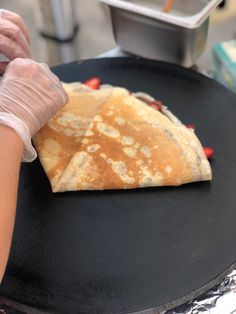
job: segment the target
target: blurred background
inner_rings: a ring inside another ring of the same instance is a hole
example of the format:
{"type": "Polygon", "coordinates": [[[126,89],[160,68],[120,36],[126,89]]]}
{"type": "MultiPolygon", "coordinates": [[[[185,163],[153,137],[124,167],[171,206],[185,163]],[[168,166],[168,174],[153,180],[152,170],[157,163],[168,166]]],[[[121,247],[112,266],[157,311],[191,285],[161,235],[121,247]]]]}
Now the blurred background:
{"type": "MultiPolygon", "coordinates": [[[[106,7],[100,4],[98,0],[75,0],[71,1],[74,5],[74,18],[78,25],[79,26],[78,31],[72,43],[68,43],[61,45],[51,40],[46,40],[40,35],[39,28],[39,4],[45,5],[51,1],[29,0],[0,0],[0,7],[6,9],[13,11],[19,14],[23,17],[29,28],[31,34],[32,44],[31,42],[32,52],[32,56],[35,60],[48,63],[50,65],[54,65],[63,61],[67,62],[69,61],[94,57],[99,54],[115,47],[112,31],[110,26],[109,13],[106,9],[106,7]],[[61,47],[61,60],[57,49],[61,47]]],[[[63,2],[70,4],[70,0],[68,0],[63,2]]]]}
{"type": "MultiPolygon", "coordinates": [[[[45,0],[0,0],[0,7],[13,11],[21,15],[27,23],[31,34],[32,44],[32,56],[35,60],[48,63],[50,66],[58,64],[62,62],[67,62],[80,59],[92,58],[97,56],[116,47],[112,32],[109,13],[106,7],[97,0],[73,0],[74,6],[73,12],[74,14],[72,23],[78,24],[78,30],[73,41],[61,44],[50,39],[46,39],[40,35],[39,16],[39,3],[46,5],[51,1],[45,0]]],[[[236,0],[226,0],[223,8],[218,8],[211,17],[208,39],[206,49],[198,61],[198,66],[205,69],[209,68],[211,60],[211,50],[214,43],[230,40],[236,38],[236,0]]],[[[46,22],[41,26],[41,30],[47,27],[46,22]]],[[[47,15],[48,13],[46,6],[44,9],[47,15]]]]}

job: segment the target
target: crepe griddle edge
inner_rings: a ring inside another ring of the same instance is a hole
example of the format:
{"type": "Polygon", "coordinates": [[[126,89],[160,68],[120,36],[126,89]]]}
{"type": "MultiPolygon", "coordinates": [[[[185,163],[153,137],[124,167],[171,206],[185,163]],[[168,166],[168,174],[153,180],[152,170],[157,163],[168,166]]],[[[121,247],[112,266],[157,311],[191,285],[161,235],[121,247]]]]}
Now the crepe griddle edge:
{"type": "Polygon", "coordinates": [[[186,302],[207,290],[220,281],[232,267],[236,259],[235,245],[236,233],[236,200],[235,196],[236,176],[236,144],[233,140],[236,133],[236,97],[221,85],[195,72],[171,64],[141,59],[114,58],[90,60],[79,63],[60,65],[52,70],[65,82],[82,81],[94,76],[101,77],[103,83],[126,87],[132,91],[144,91],[163,101],[184,123],[195,123],[197,134],[203,145],[214,146],[215,156],[212,162],[213,181],[190,184],[184,186],[120,191],[71,192],[52,195],[48,181],[38,160],[30,164],[23,164],[21,170],[17,216],[11,253],[6,274],[0,289],[0,295],[51,313],[123,313],[144,310],[165,310],[186,302]]]}

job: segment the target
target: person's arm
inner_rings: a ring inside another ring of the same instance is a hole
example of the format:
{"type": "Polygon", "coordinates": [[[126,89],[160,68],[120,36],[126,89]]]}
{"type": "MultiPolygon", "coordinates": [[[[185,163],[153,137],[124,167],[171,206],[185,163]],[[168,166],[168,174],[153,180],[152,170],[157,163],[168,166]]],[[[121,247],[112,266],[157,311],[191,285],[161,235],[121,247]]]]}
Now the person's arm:
{"type": "Polygon", "coordinates": [[[17,194],[19,171],[21,160],[28,161],[33,161],[37,155],[31,143],[31,139],[36,132],[45,125],[50,118],[54,116],[59,109],[67,102],[68,97],[59,79],[52,73],[47,65],[38,63],[33,60],[18,58],[12,61],[8,64],[0,82],[0,280],[1,282],[8,258],[14,223],[17,194]]]}
{"type": "Polygon", "coordinates": [[[22,18],[17,14],[0,8],[0,54],[5,55],[9,61],[7,62],[0,62],[0,75],[2,75],[0,82],[0,283],[1,283],[7,262],[10,248],[14,225],[19,173],[21,160],[26,161],[33,161],[37,155],[31,143],[31,139],[36,132],[67,102],[68,97],[60,81],[50,70],[46,64],[41,64],[29,59],[30,55],[30,35],[26,25],[22,18]]]}
{"type": "MultiPolygon", "coordinates": [[[[21,162],[24,144],[23,142],[14,130],[4,125],[0,124],[0,284],[1,282],[6,265],[9,253],[13,230],[14,224],[18,182],[20,162],[21,162]]],[[[30,35],[26,25],[22,18],[16,13],[2,9],[0,9],[0,54],[6,56],[9,61],[5,62],[0,61],[0,75],[3,75],[9,62],[16,58],[19,57],[26,58],[30,57],[30,35]]],[[[5,104],[0,102],[0,106],[5,104]]]]}
{"type": "Polygon", "coordinates": [[[14,224],[18,182],[20,165],[24,146],[21,140],[14,130],[10,128],[0,124],[0,218],[1,216],[0,223],[0,283],[1,283],[7,262],[10,249],[11,242],[14,224]]]}

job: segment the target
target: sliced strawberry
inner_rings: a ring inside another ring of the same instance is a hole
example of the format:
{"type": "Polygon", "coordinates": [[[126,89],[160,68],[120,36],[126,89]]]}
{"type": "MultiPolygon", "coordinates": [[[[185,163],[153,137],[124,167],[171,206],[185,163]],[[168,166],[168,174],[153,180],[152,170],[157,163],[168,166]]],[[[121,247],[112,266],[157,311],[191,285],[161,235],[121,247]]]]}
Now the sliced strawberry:
{"type": "Polygon", "coordinates": [[[161,101],[151,100],[150,100],[147,98],[143,96],[137,96],[135,97],[142,101],[146,103],[148,105],[159,111],[161,111],[162,108],[162,104],[163,105],[161,101]]]}
{"type": "Polygon", "coordinates": [[[187,129],[188,128],[195,129],[196,128],[195,124],[186,124],[187,129]]]}
{"type": "Polygon", "coordinates": [[[144,102],[149,105],[152,101],[147,98],[143,96],[135,96],[136,98],[144,102]]]}
{"type": "Polygon", "coordinates": [[[158,111],[161,111],[161,107],[159,105],[153,104],[148,105],[158,111]]]}
{"type": "Polygon", "coordinates": [[[212,157],[213,157],[214,153],[214,152],[213,148],[209,147],[205,147],[203,148],[205,153],[205,154],[208,159],[212,157]]]}
{"type": "Polygon", "coordinates": [[[99,88],[101,84],[101,79],[97,77],[92,77],[94,78],[91,78],[87,80],[84,82],[82,83],[85,85],[91,88],[92,89],[99,89],[99,88]]]}
{"type": "Polygon", "coordinates": [[[163,105],[161,101],[153,101],[149,103],[149,107],[150,106],[159,111],[161,111],[162,107],[162,105],[163,105]]]}

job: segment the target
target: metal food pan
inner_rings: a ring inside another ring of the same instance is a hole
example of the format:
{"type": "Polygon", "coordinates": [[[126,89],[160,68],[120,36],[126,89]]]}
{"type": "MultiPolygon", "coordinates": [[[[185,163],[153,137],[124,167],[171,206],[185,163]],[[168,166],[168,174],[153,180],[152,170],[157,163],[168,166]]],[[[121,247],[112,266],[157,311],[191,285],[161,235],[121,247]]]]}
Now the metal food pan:
{"type": "Polygon", "coordinates": [[[109,6],[110,10],[114,36],[117,43],[123,50],[143,57],[175,63],[188,67],[193,65],[204,49],[207,37],[209,20],[210,14],[222,0],[175,0],[173,10],[169,13],[163,13],[161,9],[165,1],[161,0],[100,0],[109,6]]]}

